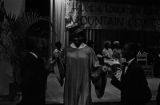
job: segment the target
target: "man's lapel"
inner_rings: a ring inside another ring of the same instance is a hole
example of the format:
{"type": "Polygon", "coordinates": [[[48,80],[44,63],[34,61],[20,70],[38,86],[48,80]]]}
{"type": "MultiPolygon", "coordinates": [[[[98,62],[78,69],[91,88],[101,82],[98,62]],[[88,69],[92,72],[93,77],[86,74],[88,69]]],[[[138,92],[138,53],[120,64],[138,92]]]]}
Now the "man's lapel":
{"type": "Polygon", "coordinates": [[[125,70],[123,70],[124,74],[123,72],[124,76],[125,76],[129,73],[136,62],[136,59],[134,59],[128,66],[125,73],[125,70]]]}

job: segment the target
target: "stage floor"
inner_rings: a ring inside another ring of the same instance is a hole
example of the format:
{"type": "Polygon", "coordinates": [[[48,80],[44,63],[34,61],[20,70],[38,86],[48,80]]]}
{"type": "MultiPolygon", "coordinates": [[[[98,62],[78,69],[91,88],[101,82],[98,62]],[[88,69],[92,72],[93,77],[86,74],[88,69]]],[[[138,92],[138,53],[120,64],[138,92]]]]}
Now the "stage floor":
{"type": "MultiPolygon", "coordinates": [[[[51,103],[63,103],[63,87],[60,86],[54,74],[50,74],[48,77],[47,83],[46,100],[46,102],[50,104],[51,103]]],[[[107,81],[106,87],[105,89],[105,93],[103,97],[99,99],[98,97],[97,99],[95,92],[93,84],[92,85],[91,89],[92,99],[93,102],[119,102],[120,100],[120,91],[112,85],[110,84],[110,80],[112,79],[108,78],[107,81]]],[[[152,100],[156,100],[155,99],[157,93],[158,85],[160,82],[160,78],[147,78],[149,85],[149,86],[152,91],[152,100]]]]}

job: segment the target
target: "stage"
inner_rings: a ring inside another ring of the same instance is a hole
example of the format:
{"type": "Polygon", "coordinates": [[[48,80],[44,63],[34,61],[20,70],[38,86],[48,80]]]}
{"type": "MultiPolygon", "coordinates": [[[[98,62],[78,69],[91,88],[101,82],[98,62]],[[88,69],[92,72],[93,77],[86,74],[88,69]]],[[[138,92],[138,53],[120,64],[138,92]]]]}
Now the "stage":
{"type": "MultiPolygon", "coordinates": [[[[63,87],[60,86],[54,74],[50,74],[48,77],[47,84],[46,99],[46,103],[48,104],[55,103],[63,103],[63,87]]],[[[107,77],[107,82],[104,96],[102,98],[98,99],[96,96],[93,84],[92,85],[91,87],[92,101],[96,103],[99,102],[119,102],[120,100],[120,91],[112,85],[110,84],[110,80],[112,79],[108,78],[107,77]]],[[[149,84],[149,86],[152,91],[152,100],[156,100],[155,99],[157,92],[158,85],[160,82],[160,78],[147,78],[147,80],[149,84]]]]}

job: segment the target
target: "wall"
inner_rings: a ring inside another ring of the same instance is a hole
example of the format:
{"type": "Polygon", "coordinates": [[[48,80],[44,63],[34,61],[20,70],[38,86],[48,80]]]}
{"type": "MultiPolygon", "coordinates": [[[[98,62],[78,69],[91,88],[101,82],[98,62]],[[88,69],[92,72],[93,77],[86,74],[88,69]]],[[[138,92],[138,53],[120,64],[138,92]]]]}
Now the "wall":
{"type": "Polygon", "coordinates": [[[9,13],[13,13],[16,17],[21,15],[25,9],[25,0],[4,0],[4,6],[8,14],[9,13]]]}

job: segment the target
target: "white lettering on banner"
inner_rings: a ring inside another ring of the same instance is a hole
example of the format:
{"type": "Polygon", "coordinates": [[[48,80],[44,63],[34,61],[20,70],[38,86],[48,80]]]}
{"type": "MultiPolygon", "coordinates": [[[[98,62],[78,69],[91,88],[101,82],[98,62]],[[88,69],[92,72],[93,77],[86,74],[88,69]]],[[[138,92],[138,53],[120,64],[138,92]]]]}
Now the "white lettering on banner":
{"type": "Polygon", "coordinates": [[[90,28],[94,28],[98,25],[101,25],[102,30],[103,29],[107,28],[108,30],[108,28],[115,29],[133,29],[138,30],[140,29],[144,30],[142,29],[150,30],[154,30],[150,27],[154,27],[154,21],[152,21],[150,22],[141,18],[129,17],[128,15],[128,17],[112,16],[82,16],[78,19],[79,21],[78,22],[83,25],[88,24],[90,28]],[[149,26],[150,28],[148,28],[149,26]]]}
{"type": "MultiPolygon", "coordinates": [[[[72,11],[76,11],[74,10],[81,12],[77,17],[76,22],[86,26],[86,28],[95,29],[119,29],[138,30],[142,30],[151,31],[160,30],[160,25],[156,23],[159,22],[159,16],[156,14],[160,14],[160,9],[156,9],[158,8],[152,6],[148,7],[140,6],[136,6],[129,4],[114,4],[103,2],[82,2],[82,4],[78,1],[74,2],[71,3],[73,3],[72,6],[73,6],[72,11]]],[[[70,15],[72,15],[71,13],[70,15]]]]}

